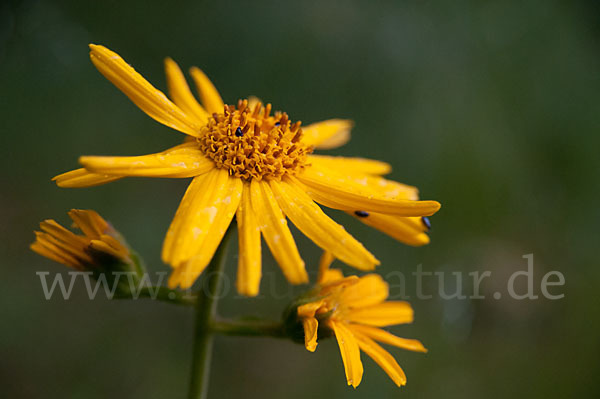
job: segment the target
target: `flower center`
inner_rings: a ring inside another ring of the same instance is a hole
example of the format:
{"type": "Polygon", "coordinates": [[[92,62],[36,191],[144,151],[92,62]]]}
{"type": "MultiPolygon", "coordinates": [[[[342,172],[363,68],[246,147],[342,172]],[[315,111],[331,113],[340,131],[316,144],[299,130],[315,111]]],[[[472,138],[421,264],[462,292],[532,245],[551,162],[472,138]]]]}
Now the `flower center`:
{"type": "Polygon", "coordinates": [[[286,113],[277,112],[271,117],[271,103],[264,106],[260,103],[256,104],[252,110],[248,105],[248,100],[239,100],[237,106],[225,105],[223,113],[214,113],[205,127],[201,130],[201,137],[197,139],[204,154],[213,160],[218,168],[225,168],[229,170],[230,175],[246,179],[280,179],[286,174],[294,175],[305,166],[307,155],[311,153],[313,148],[301,142],[302,132],[299,121],[292,124],[286,113]]]}

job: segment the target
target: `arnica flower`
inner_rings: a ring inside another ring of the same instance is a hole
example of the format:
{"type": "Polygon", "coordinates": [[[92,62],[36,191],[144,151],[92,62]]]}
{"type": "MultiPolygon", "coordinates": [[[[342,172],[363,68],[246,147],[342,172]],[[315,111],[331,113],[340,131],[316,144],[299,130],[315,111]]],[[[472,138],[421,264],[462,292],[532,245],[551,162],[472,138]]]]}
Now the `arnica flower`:
{"type": "Polygon", "coordinates": [[[92,210],[80,210],[74,209],[67,213],[73,221],[75,226],[80,229],[83,235],[78,235],[68,230],[53,220],[46,220],[40,223],[40,231],[35,231],[36,241],[29,246],[33,251],[45,257],[80,271],[92,271],[97,275],[103,272],[135,268],[135,263],[132,259],[132,255],[118,232],[96,212],[92,210]]]}
{"type": "Polygon", "coordinates": [[[318,337],[334,333],[340,350],[348,384],[356,388],[362,380],[363,368],[360,356],[361,349],[381,367],[398,386],[406,385],[406,376],[392,355],[379,345],[376,341],[412,351],[421,352],[427,351],[419,340],[400,338],[379,327],[410,323],[413,321],[413,310],[406,301],[386,301],[388,294],[388,285],[379,275],[369,274],[362,277],[352,276],[344,278],[340,270],[327,268],[334,258],[326,252],[322,258],[319,272],[318,287],[313,296],[314,300],[306,302],[297,308],[297,316],[300,320],[304,330],[305,346],[310,352],[315,351],[318,337]]]}
{"type": "Polygon", "coordinates": [[[83,156],[79,160],[83,167],[54,177],[60,187],[86,187],[107,183],[128,176],[183,178],[193,177],[167,233],[162,252],[162,260],[174,268],[168,286],[188,288],[208,265],[234,216],[238,219],[239,257],[237,287],[240,293],[251,296],[258,294],[261,276],[261,234],[287,278],[293,284],[306,283],[308,279],[304,264],[287,224],[286,217],[316,244],[347,264],[362,270],[371,270],[380,262],[342,227],[327,216],[316,203],[351,213],[363,222],[409,244],[420,245],[429,242],[423,217],[434,213],[441,207],[436,201],[417,201],[417,189],[380,177],[391,170],[387,163],[365,159],[312,155],[314,148],[334,148],[347,142],[352,124],[349,120],[333,119],[300,128],[300,121],[292,122],[285,112],[272,112],[271,104],[263,105],[257,99],[241,100],[234,105],[225,105],[215,87],[199,68],[191,68],[191,75],[196,84],[202,105],[195,100],[181,71],[173,60],[166,59],[165,64],[170,100],[141,76],[118,55],[103,46],[90,45],[92,61],[99,71],[133,101],[138,107],[155,120],[189,136],[184,143],[157,154],[129,157],[83,156]]]}

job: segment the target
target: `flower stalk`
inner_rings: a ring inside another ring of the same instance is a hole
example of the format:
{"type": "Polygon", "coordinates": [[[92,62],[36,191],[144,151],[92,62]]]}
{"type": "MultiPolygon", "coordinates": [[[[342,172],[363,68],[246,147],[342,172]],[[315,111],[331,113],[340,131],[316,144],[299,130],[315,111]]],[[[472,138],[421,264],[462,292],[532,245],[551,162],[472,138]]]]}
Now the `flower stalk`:
{"type": "Polygon", "coordinates": [[[195,306],[198,300],[196,294],[172,289],[162,286],[154,286],[152,287],[145,287],[140,290],[139,295],[140,298],[149,298],[178,305],[189,306],[195,306]]]}
{"type": "Polygon", "coordinates": [[[216,312],[219,295],[222,283],[222,275],[227,253],[227,249],[230,237],[234,228],[230,226],[226,233],[208,267],[203,282],[203,287],[198,293],[195,313],[196,311],[194,340],[192,354],[192,363],[189,396],[190,399],[203,399],[207,398],[214,333],[212,329],[213,321],[216,317],[216,312]]]}
{"type": "Polygon", "coordinates": [[[215,333],[224,335],[239,336],[258,336],[280,338],[286,338],[287,336],[283,324],[280,322],[255,319],[225,320],[220,319],[212,322],[211,330],[215,333]]]}

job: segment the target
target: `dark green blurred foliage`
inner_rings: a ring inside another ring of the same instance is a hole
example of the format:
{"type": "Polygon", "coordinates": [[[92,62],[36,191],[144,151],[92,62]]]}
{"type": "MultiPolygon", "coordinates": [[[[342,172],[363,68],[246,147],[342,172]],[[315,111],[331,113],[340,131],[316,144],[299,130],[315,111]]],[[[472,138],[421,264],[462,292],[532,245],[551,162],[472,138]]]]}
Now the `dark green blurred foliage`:
{"type": "MultiPolygon", "coordinates": [[[[49,178],[74,167],[80,154],[133,155],[159,151],[180,142],[182,135],[150,120],[99,74],[88,60],[87,43],[102,43],[120,54],[157,87],[166,89],[161,60],[170,55],[185,69],[198,64],[213,79],[227,103],[253,93],[306,123],[333,117],[353,118],[356,122],[351,143],[331,153],[382,159],[394,165],[393,179],[420,186],[423,198],[440,200],[444,208],[433,218],[432,243],[424,248],[407,248],[339,213],[331,213],[382,260],[381,274],[399,271],[408,276],[420,263],[425,271],[492,271],[494,276],[482,288],[486,300],[411,300],[416,310],[416,324],[393,329],[401,336],[420,338],[431,351],[426,355],[391,350],[408,375],[408,386],[400,390],[364,355],[366,374],[356,392],[346,386],[340,357],[334,340],[321,342],[316,353],[308,353],[301,345],[268,339],[218,338],[210,393],[212,397],[392,397],[421,398],[594,397],[599,394],[597,385],[600,317],[596,288],[600,275],[593,246],[597,245],[600,102],[600,10],[595,2],[403,1],[210,2],[206,1],[85,2],[73,1],[16,1],[0,3],[0,243],[2,266],[0,349],[0,385],[3,397],[22,398],[186,397],[192,324],[191,309],[144,301],[88,300],[81,285],[70,300],[45,300],[35,271],[66,272],[63,268],[27,250],[41,219],[62,217],[69,208],[93,208],[114,224],[155,271],[168,270],[159,260],[161,241],[186,186],[185,180],[132,179],[90,189],[58,189],[49,178]],[[501,290],[509,274],[525,268],[524,254],[535,254],[536,288],[544,272],[557,269],[565,275],[564,300],[493,300],[491,293],[501,290]]],[[[231,315],[248,313],[277,317],[292,294],[269,254],[265,254],[264,296],[244,300],[231,293],[220,304],[221,313],[231,315]],[[284,298],[270,299],[273,291],[284,298]]],[[[310,271],[314,274],[320,250],[294,231],[310,271]]],[[[235,276],[235,255],[228,264],[229,276],[235,276]]],[[[432,292],[437,283],[433,280],[425,286],[432,292]]]]}

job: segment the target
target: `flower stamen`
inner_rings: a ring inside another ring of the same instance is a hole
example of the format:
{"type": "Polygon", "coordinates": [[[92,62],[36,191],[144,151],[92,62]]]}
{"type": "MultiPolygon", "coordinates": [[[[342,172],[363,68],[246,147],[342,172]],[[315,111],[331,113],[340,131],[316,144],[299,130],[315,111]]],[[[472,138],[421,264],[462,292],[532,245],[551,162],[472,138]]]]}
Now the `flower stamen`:
{"type": "Polygon", "coordinates": [[[201,149],[207,157],[213,160],[218,168],[224,168],[229,170],[230,175],[248,180],[253,179],[273,179],[280,180],[285,174],[294,175],[306,165],[307,155],[312,153],[312,147],[301,142],[302,132],[299,121],[292,124],[286,113],[278,112],[271,116],[271,104],[263,106],[260,102],[250,110],[247,100],[239,100],[237,106],[225,105],[223,113],[213,114],[208,123],[201,131],[201,136],[197,139],[201,149]]]}

